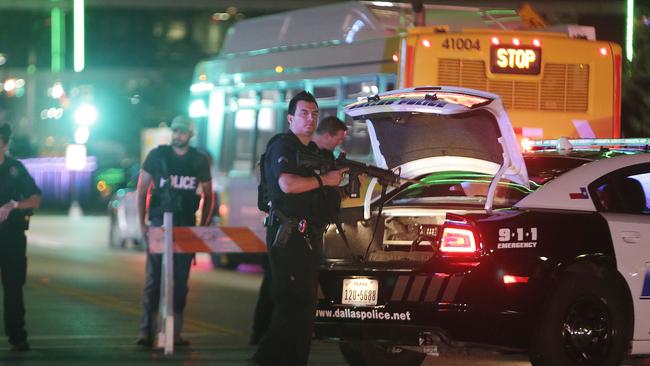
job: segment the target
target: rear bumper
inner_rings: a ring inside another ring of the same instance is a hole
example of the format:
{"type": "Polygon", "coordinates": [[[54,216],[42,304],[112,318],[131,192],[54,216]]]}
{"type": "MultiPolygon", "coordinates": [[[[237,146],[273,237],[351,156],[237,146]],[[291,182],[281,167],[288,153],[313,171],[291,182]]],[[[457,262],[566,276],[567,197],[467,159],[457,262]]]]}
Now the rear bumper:
{"type": "Polygon", "coordinates": [[[403,345],[418,345],[422,337],[428,334],[441,334],[451,342],[457,342],[518,349],[527,348],[540,308],[540,287],[533,282],[507,285],[496,275],[498,268],[490,266],[476,266],[470,271],[443,271],[417,270],[355,269],[329,268],[321,272],[318,305],[316,313],[315,331],[318,338],[347,341],[383,341],[403,345]],[[376,306],[355,307],[341,304],[343,278],[364,277],[377,279],[379,283],[376,306]]]}
{"type": "Polygon", "coordinates": [[[315,324],[315,332],[317,338],[328,340],[345,341],[360,341],[387,342],[395,344],[414,346],[419,345],[419,337],[427,333],[435,332],[436,334],[445,331],[438,329],[434,329],[411,325],[404,325],[398,326],[382,324],[354,324],[321,322],[317,321],[315,324]]]}

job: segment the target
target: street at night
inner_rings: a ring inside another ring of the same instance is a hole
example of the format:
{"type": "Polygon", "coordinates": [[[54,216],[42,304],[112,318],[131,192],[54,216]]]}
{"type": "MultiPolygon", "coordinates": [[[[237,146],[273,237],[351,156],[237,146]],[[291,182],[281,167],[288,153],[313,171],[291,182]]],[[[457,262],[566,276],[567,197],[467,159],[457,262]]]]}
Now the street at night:
{"type": "Polygon", "coordinates": [[[370,1],[326,0],[230,1],[203,0],[0,0],[0,366],[62,365],[441,366],[650,366],[650,79],[650,0],[454,0],[370,1]]]}
{"type": "MultiPolygon", "coordinates": [[[[27,328],[32,348],[31,352],[17,353],[9,352],[7,343],[0,344],[0,365],[110,365],[117,364],[140,365],[156,364],[177,365],[245,365],[255,349],[247,344],[254,306],[262,274],[214,269],[207,255],[200,254],[192,271],[184,334],[191,344],[188,348],[176,348],[173,355],[165,356],[162,350],[150,351],[135,346],[140,314],[140,299],[144,276],[144,253],[134,250],[111,250],[107,244],[108,217],[102,216],[89,216],[78,218],[63,216],[35,215],[28,236],[28,276],[26,288],[27,328]]],[[[422,365],[530,366],[525,355],[517,354],[506,355],[486,350],[475,350],[427,358],[422,365]]],[[[345,365],[336,344],[317,341],[312,346],[310,365],[345,365]]]]}
{"type": "MultiPolygon", "coordinates": [[[[208,255],[200,255],[192,271],[184,334],[191,343],[190,348],[176,348],[173,355],[165,356],[162,350],[151,352],[133,345],[138,333],[141,294],[144,278],[144,253],[134,250],[112,250],[107,246],[108,218],[104,216],[75,217],[35,215],[28,233],[28,277],[25,291],[27,315],[27,328],[32,351],[24,353],[8,353],[8,343],[0,344],[0,365],[53,365],[124,364],[137,365],[158,364],[197,365],[245,365],[254,351],[254,347],[247,344],[261,274],[213,269],[208,255]]],[[[345,365],[336,344],[315,341],[311,354],[311,365],[345,365]]],[[[503,356],[485,353],[472,356],[472,365],[528,365],[524,356],[503,356]]],[[[464,365],[469,359],[454,357],[443,360],[428,360],[425,365],[464,365]]]]}
{"type": "MultiPolygon", "coordinates": [[[[200,255],[192,271],[184,334],[191,342],[190,348],[177,348],[173,356],[165,357],[162,351],[150,352],[133,345],[138,333],[141,294],[144,278],[144,253],[132,250],[110,250],[107,243],[108,233],[108,218],[104,216],[73,219],[63,216],[36,216],[33,220],[28,236],[28,277],[25,291],[27,315],[27,328],[32,351],[24,353],[8,353],[8,343],[0,344],[0,365],[23,365],[154,364],[160,362],[188,365],[210,364],[227,365],[243,365],[255,349],[247,344],[253,311],[261,275],[222,270],[213,270],[209,257],[200,255]]],[[[313,356],[314,364],[325,365],[343,364],[336,345],[319,343],[314,346],[313,356]]]]}

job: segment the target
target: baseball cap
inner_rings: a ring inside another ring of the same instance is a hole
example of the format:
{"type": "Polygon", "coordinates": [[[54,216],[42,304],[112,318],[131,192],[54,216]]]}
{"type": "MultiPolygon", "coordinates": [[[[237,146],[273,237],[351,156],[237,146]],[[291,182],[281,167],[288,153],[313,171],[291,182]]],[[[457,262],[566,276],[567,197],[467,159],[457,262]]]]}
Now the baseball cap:
{"type": "Polygon", "coordinates": [[[174,118],[171,123],[171,129],[173,130],[177,129],[183,132],[192,132],[193,130],[193,125],[192,121],[188,118],[180,115],[175,117],[174,118]]]}

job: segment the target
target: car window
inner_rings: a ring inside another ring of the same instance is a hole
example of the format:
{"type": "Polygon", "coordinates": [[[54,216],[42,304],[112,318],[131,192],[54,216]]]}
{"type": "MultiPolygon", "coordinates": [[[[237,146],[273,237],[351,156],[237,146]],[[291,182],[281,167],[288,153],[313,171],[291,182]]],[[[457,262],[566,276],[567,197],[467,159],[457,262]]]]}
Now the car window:
{"type": "Polygon", "coordinates": [[[525,156],[524,158],[530,180],[540,185],[542,185],[562,174],[567,171],[573,169],[590,161],[590,159],[578,158],[573,157],[548,155],[549,156],[525,156]]]}
{"type": "MultiPolygon", "coordinates": [[[[388,205],[456,204],[463,205],[477,205],[481,206],[485,204],[490,182],[492,181],[493,176],[485,174],[462,172],[437,172],[419,178],[419,183],[411,184],[399,192],[389,201],[388,205]]],[[[526,187],[515,183],[503,178],[499,183],[495,193],[494,206],[509,207],[520,200],[532,191],[526,187]]]]}
{"type": "Polygon", "coordinates": [[[641,173],[643,174],[626,175],[614,177],[599,185],[596,189],[597,197],[599,201],[602,211],[609,212],[628,213],[635,214],[649,214],[650,183],[650,173],[641,173]]]}

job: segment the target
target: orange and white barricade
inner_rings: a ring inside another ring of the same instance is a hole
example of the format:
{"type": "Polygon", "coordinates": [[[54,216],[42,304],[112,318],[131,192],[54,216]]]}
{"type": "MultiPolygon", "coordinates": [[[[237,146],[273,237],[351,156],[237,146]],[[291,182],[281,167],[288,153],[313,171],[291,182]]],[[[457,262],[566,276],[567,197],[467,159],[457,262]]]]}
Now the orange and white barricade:
{"type": "MultiPolygon", "coordinates": [[[[173,227],[173,248],[175,253],[196,253],[200,252],[219,253],[263,253],[267,251],[265,242],[260,238],[265,236],[265,232],[261,232],[257,233],[247,227],[173,227]]],[[[152,253],[164,253],[164,239],[165,229],[162,227],[151,227],[148,232],[149,236],[149,251],[152,253]]]]}
{"type": "Polygon", "coordinates": [[[199,252],[222,253],[263,253],[267,251],[265,243],[261,238],[266,234],[262,232],[257,233],[246,227],[172,227],[172,213],[164,213],[164,227],[150,227],[148,231],[148,250],[152,253],[163,253],[163,258],[160,314],[162,319],[158,336],[157,346],[164,349],[164,354],[168,355],[173,353],[174,337],[173,282],[173,253],[195,253],[199,252]]]}

